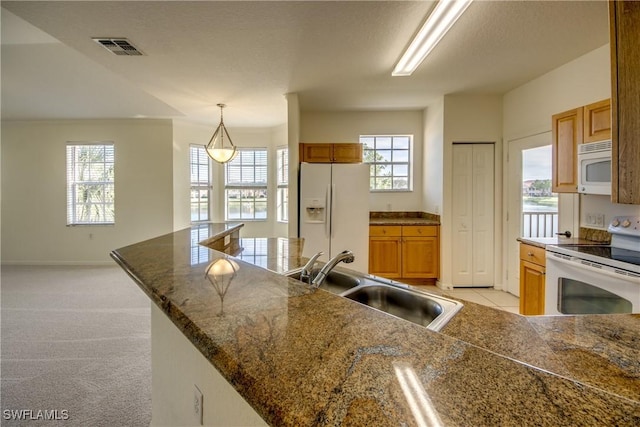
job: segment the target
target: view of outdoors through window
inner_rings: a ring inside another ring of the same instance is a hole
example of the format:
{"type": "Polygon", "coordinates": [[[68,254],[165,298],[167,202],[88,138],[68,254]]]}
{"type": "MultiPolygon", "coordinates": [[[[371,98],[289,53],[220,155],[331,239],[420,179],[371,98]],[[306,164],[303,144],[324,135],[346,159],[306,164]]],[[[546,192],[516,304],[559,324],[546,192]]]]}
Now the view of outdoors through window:
{"type": "Polygon", "coordinates": [[[267,218],[267,150],[263,148],[253,149],[247,149],[241,148],[235,159],[225,164],[226,220],[249,219],[263,220],[267,218]]]}
{"type": "Polygon", "coordinates": [[[558,228],[558,195],[552,192],[551,178],[552,174],[551,158],[552,159],[551,145],[522,151],[522,212],[523,216],[522,227],[522,237],[553,237],[558,228]]]}
{"type": "Polygon", "coordinates": [[[411,189],[410,170],[410,165],[411,136],[405,135],[399,136],[360,136],[360,141],[364,146],[364,151],[363,155],[365,163],[370,163],[370,190],[387,191],[406,191],[411,189]]]}
{"type": "Polygon", "coordinates": [[[66,148],[67,166],[67,225],[98,224],[113,224],[115,219],[114,206],[114,188],[115,156],[113,143],[106,144],[68,144],[66,148]]]}

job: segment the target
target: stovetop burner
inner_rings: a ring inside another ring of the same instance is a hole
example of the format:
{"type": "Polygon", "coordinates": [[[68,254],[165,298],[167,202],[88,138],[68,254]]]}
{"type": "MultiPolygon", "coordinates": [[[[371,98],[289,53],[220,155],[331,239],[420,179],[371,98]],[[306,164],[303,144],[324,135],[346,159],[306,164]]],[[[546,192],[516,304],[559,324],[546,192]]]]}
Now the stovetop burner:
{"type": "Polygon", "coordinates": [[[640,251],[635,251],[627,249],[613,247],[609,245],[561,245],[563,247],[580,253],[618,261],[632,264],[640,266],[640,251]]]}

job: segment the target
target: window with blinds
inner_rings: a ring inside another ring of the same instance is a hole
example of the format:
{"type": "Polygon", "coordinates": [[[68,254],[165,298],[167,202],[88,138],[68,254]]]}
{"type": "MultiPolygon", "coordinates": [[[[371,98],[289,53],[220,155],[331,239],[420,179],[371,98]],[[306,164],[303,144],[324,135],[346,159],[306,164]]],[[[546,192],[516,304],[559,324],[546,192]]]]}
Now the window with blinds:
{"type": "Polygon", "coordinates": [[[288,162],[288,148],[278,148],[276,152],[277,156],[277,220],[281,222],[288,222],[288,175],[289,171],[288,162]]]}
{"type": "Polygon", "coordinates": [[[412,186],[411,167],[412,162],[411,155],[412,136],[408,135],[372,135],[368,136],[360,136],[360,141],[363,145],[363,153],[364,161],[370,164],[370,191],[410,191],[412,186]]]}
{"type": "Polygon", "coordinates": [[[226,220],[267,220],[267,148],[241,148],[235,159],[225,164],[225,194],[226,220]]]}
{"type": "Polygon", "coordinates": [[[77,225],[114,224],[115,220],[114,199],[114,191],[115,159],[114,144],[110,142],[106,143],[68,143],[66,147],[67,167],[67,225],[77,225]]]}
{"type": "Polygon", "coordinates": [[[210,166],[210,160],[203,145],[190,145],[190,212],[191,222],[210,221],[210,202],[212,192],[210,166]]]}

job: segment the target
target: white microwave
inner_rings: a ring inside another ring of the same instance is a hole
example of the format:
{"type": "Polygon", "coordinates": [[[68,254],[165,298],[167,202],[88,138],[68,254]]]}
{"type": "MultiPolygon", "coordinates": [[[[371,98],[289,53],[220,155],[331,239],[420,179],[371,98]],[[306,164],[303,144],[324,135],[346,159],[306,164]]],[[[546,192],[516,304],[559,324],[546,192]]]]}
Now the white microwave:
{"type": "Polygon", "coordinates": [[[578,144],[578,192],[584,194],[611,195],[611,149],[612,145],[611,140],[580,144],[578,144]]]}

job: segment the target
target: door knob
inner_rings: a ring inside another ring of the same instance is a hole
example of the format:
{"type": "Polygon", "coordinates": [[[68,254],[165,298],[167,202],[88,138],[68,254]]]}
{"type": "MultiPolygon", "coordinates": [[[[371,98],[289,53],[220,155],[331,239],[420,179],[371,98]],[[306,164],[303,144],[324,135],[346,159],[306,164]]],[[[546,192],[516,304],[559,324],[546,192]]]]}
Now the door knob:
{"type": "Polygon", "coordinates": [[[554,233],[557,235],[563,235],[568,238],[570,238],[572,234],[571,232],[567,230],[568,231],[566,231],[562,233],[554,233]]]}

